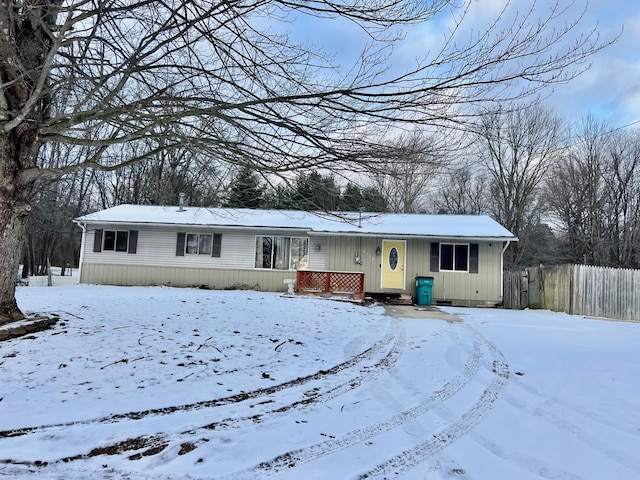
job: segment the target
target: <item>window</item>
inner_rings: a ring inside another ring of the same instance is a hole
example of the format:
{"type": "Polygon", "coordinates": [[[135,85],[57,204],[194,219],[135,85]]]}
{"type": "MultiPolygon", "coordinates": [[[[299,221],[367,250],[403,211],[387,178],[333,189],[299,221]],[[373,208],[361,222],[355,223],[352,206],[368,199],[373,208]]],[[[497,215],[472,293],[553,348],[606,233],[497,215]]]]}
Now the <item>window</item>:
{"type": "Polygon", "coordinates": [[[138,231],[134,230],[109,230],[95,229],[94,246],[94,252],[108,251],[121,252],[126,252],[131,254],[135,254],[137,250],[137,245],[138,231]]]}
{"type": "Polygon", "coordinates": [[[294,270],[302,269],[306,269],[308,265],[308,239],[304,238],[295,238],[295,237],[291,239],[291,269],[294,270]]]}
{"type": "Polygon", "coordinates": [[[461,271],[466,272],[468,269],[468,256],[469,244],[440,244],[440,271],[461,271]]]}
{"type": "Polygon", "coordinates": [[[212,239],[212,234],[198,234],[186,233],[186,248],[185,253],[188,254],[211,255],[212,239]]]}
{"type": "Polygon", "coordinates": [[[222,234],[217,233],[213,234],[207,233],[197,233],[177,232],[176,252],[176,256],[195,255],[206,255],[214,257],[221,257],[221,246],[222,234]]]}
{"type": "Polygon", "coordinates": [[[452,244],[431,242],[431,271],[434,272],[442,271],[459,272],[478,273],[478,264],[479,244],[475,243],[469,244],[452,244]]]}
{"type": "Polygon", "coordinates": [[[268,236],[256,236],[255,264],[255,268],[282,270],[290,270],[305,269],[307,266],[308,254],[308,238],[268,236]]]}
{"type": "Polygon", "coordinates": [[[399,260],[399,254],[397,248],[394,246],[390,249],[389,254],[389,266],[392,271],[395,271],[398,266],[399,260]]]}

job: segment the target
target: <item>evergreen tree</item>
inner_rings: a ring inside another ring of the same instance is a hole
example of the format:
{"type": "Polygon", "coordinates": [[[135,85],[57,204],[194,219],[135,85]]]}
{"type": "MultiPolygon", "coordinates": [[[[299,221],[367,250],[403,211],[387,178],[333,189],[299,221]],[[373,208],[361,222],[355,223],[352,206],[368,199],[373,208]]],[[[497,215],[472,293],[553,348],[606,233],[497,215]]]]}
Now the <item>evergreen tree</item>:
{"type": "Polygon", "coordinates": [[[366,187],[362,192],[364,202],[363,206],[366,211],[373,212],[388,212],[388,203],[387,201],[380,191],[373,187],[366,187]]]}
{"type": "Polygon", "coordinates": [[[292,190],[289,185],[280,184],[275,186],[273,189],[265,192],[265,207],[272,209],[287,210],[294,209],[292,206],[293,203],[291,198],[292,190]]]}
{"type": "Polygon", "coordinates": [[[266,206],[265,189],[261,183],[259,177],[251,167],[245,166],[239,172],[231,183],[228,198],[223,206],[235,208],[262,208],[266,206]]]}
{"type": "Polygon", "coordinates": [[[357,211],[361,208],[365,209],[365,200],[363,194],[361,190],[358,186],[351,183],[348,183],[340,199],[340,210],[345,211],[357,211]]]}
{"type": "Polygon", "coordinates": [[[337,210],[338,201],[340,197],[340,189],[336,184],[333,175],[328,175],[324,176],[315,171],[308,174],[302,173],[297,177],[295,184],[291,193],[291,209],[313,211],[311,210],[332,211],[337,210]]]}

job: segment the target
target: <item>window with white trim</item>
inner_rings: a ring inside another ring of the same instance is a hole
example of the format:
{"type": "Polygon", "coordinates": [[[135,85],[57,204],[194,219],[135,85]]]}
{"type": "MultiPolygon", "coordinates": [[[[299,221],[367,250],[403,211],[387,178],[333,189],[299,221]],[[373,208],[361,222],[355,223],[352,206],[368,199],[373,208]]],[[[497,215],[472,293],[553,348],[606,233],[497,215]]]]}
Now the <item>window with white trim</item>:
{"type": "Polygon", "coordinates": [[[176,256],[194,255],[205,255],[213,257],[221,257],[222,241],[222,234],[218,233],[204,233],[182,232],[177,232],[176,249],[176,256]]]}
{"type": "Polygon", "coordinates": [[[430,247],[430,272],[437,272],[441,271],[448,272],[466,272],[472,274],[477,274],[479,270],[479,243],[473,243],[465,244],[447,243],[431,242],[430,247]]]}
{"type": "Polygon", "coordinates": [[[440,243],[440,271],[452,271],[467,272],[469,263],[469,244],[452,244],[440,243]]]}
{"type": "Polygon", "coordinates": [[[94,233],[94,252],[121,252],[135,254],[137,250],[138,230],[110,230],[96,229],[94,233]]]}
{"type": "Polygon", "coordinates": [[[114,231],[104,230],[104,237],[103,250],[108,251],[126,252],[128,249],[129,231],[114,231]]]}
{"type": "Polygon", "coordinates": [[[296,237],[266,236],[256,236],[255,261],[255,268],[263,269],[286,270],[295,270],[307,268],[308,262],[308,238],[296,237]]]}
{"type": "Polygon", "coordinates": [[[186,233],[185,254],[190,255],[190,254],[199,255],[211,255],[212,249],[212,234],[204,234],[186,233]]]}

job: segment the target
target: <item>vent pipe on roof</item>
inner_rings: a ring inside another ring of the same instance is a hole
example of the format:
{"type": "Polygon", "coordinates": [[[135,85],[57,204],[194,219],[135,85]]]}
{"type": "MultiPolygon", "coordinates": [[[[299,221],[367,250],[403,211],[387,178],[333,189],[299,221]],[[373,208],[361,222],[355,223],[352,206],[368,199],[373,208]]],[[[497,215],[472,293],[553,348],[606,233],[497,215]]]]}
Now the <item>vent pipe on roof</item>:
{"type": "Polygon", "coordinates": [[[185,211],[184,207],[185,199],[185,193],[179,193],[179,207],[178,211],[180,212],[185,211]]]}

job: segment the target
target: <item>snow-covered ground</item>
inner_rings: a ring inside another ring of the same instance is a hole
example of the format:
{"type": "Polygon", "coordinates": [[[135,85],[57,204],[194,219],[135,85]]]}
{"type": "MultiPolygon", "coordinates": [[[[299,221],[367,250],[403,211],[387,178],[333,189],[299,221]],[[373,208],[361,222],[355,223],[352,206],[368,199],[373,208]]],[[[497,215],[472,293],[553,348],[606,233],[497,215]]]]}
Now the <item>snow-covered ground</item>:
{"type": "Polygon", "coordinates": [[[438,320],[422,309],[407,306],[405,318],[386,315],[383,306],[366,307],[331,300],[247,291],[223,291],[78,285],[74,286],[18,289],[18,301],[23,310],[55,313],[62,319],[53,329],[0,343],[0,477],[59,479],[261,479],[266,478],[307,479],[369,478],[518,480],[535,479],[638,479],[640,470],[640,324],[588,319],[549,312],[446,308],[453,321],[438,320]]]}

